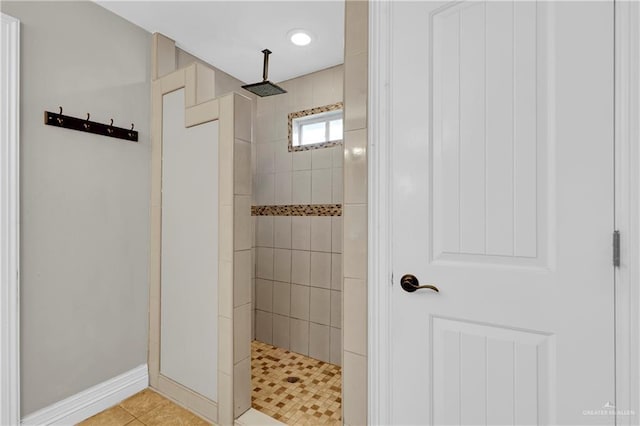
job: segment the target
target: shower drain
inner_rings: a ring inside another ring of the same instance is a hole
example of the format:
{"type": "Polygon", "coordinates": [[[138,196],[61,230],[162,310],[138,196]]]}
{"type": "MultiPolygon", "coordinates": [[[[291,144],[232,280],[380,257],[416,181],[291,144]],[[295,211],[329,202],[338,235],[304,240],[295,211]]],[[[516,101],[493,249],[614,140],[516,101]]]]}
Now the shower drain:
{"type": "Polygon", "coordinates": [[[299,381],[300,380],[299,377],[292,376],[290,377],[286,378],[287,382],[291,383],[295,383],[299,381]]]}

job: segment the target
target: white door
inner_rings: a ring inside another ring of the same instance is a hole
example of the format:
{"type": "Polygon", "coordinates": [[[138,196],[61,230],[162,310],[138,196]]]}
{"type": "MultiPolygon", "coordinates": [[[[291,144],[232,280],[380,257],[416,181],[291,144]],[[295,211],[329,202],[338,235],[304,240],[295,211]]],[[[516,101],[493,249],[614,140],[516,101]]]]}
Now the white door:
{"type": "Polygon", "coordinates": [[[613,193],[613,2],[392,2],[392,47],[391,92],[392,102],[393,283],[392,298],[392,418],[394,424],[614,424],[614,416],[604,415],[614,402],[614,272],[612,264],[613,193]],[[425,289],[409,293],[399,285],[404,274],[414,274],[421,284],[434,284],[441,292],[425,289]]]}

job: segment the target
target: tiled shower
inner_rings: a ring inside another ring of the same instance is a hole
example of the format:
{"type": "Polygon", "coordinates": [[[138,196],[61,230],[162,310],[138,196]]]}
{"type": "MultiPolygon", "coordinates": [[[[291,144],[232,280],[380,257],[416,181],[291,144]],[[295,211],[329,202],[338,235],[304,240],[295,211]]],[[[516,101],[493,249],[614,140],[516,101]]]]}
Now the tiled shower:
{"type": "Polygon", "coordinates": [[[340,365],[341,293],[341,263],[342,217],[258,216],[256,237],[255,330],[257,340],[328,362],[340,365]]]}
{"type": "Polygon", "coordinates": [[[343,67],[341,65],[284,82],[280,85],[289,93],[258,99],[254,132],[254,228],[255,232],[254,335],[256,340],[340,366],[342,355],[342,254],[343,146],[339,145],[303,151],[289,152],[288,145],[287,117],[290,113],[343,102],[343,67]],[[300,214],[301,206],[310,206],[306,213],[300,214]],[[276,209],[259,209],[263,206],[281,206],[276,209]]]}

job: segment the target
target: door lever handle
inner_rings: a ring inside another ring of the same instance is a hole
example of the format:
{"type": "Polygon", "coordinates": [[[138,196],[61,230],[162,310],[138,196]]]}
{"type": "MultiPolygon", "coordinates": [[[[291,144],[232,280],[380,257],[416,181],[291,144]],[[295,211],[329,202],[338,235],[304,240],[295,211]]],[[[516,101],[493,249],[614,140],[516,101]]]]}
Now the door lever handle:
{"type": "Polygon", "coordinates": [[[409,274],[405,274],[407,275],[402,276],[400,283],[403,289],[408,292],[414,292],[419,289],[429,289],[439,293],[439,289],[436,286],[427,284],[428,285],[419,285],[419,282],[416,276],[409,274]]]}

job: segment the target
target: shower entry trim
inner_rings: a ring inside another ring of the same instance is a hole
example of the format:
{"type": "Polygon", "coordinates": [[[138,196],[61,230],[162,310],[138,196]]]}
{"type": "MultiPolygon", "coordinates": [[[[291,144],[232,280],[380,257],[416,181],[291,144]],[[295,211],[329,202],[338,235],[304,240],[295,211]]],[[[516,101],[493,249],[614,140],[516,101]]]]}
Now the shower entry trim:
{"type": "MultiPolygon", "coordinates": [[[[148,365],[150,386],[197,414],[217,424],[230,424],[251,407],[250,394],[251,383],[250,362],[250,312],[250,292],[237,295],[235,290],[248,280],[236,271],[247,269],[250,262],[251,234],[246,232],[220,233],[218,240],[218,304],[217,401],[213,401],[164,375],[161,370],[160,345],[162,307],[160,301],[161,290],[162,202],[163,96],[176,90],[185,89],[184,127],[188,127],[219,120],[219,154],[218,164],[220,176],[218,193],[219,217],[218,229],[250,229],[250,211],[251,185],[247,167],[242,163],[250,161],[251,127],[251,100],[237,93],[230,93],[218,98],[214,97],[214,71],[196,63],[178,70],[174,66],[152,82],[152,125],[151,132],[152,154],[150,255],[149,260],[149,339],[148,365]],[[247,344],[237,347],[233,342],[245,338],[247,344]],[[246,170],[247,176],[241,174],[246,170]]],[[[174,42],[158,34],[154,34],[154,58],[164,54],[173,59],[174,42]]]]}

